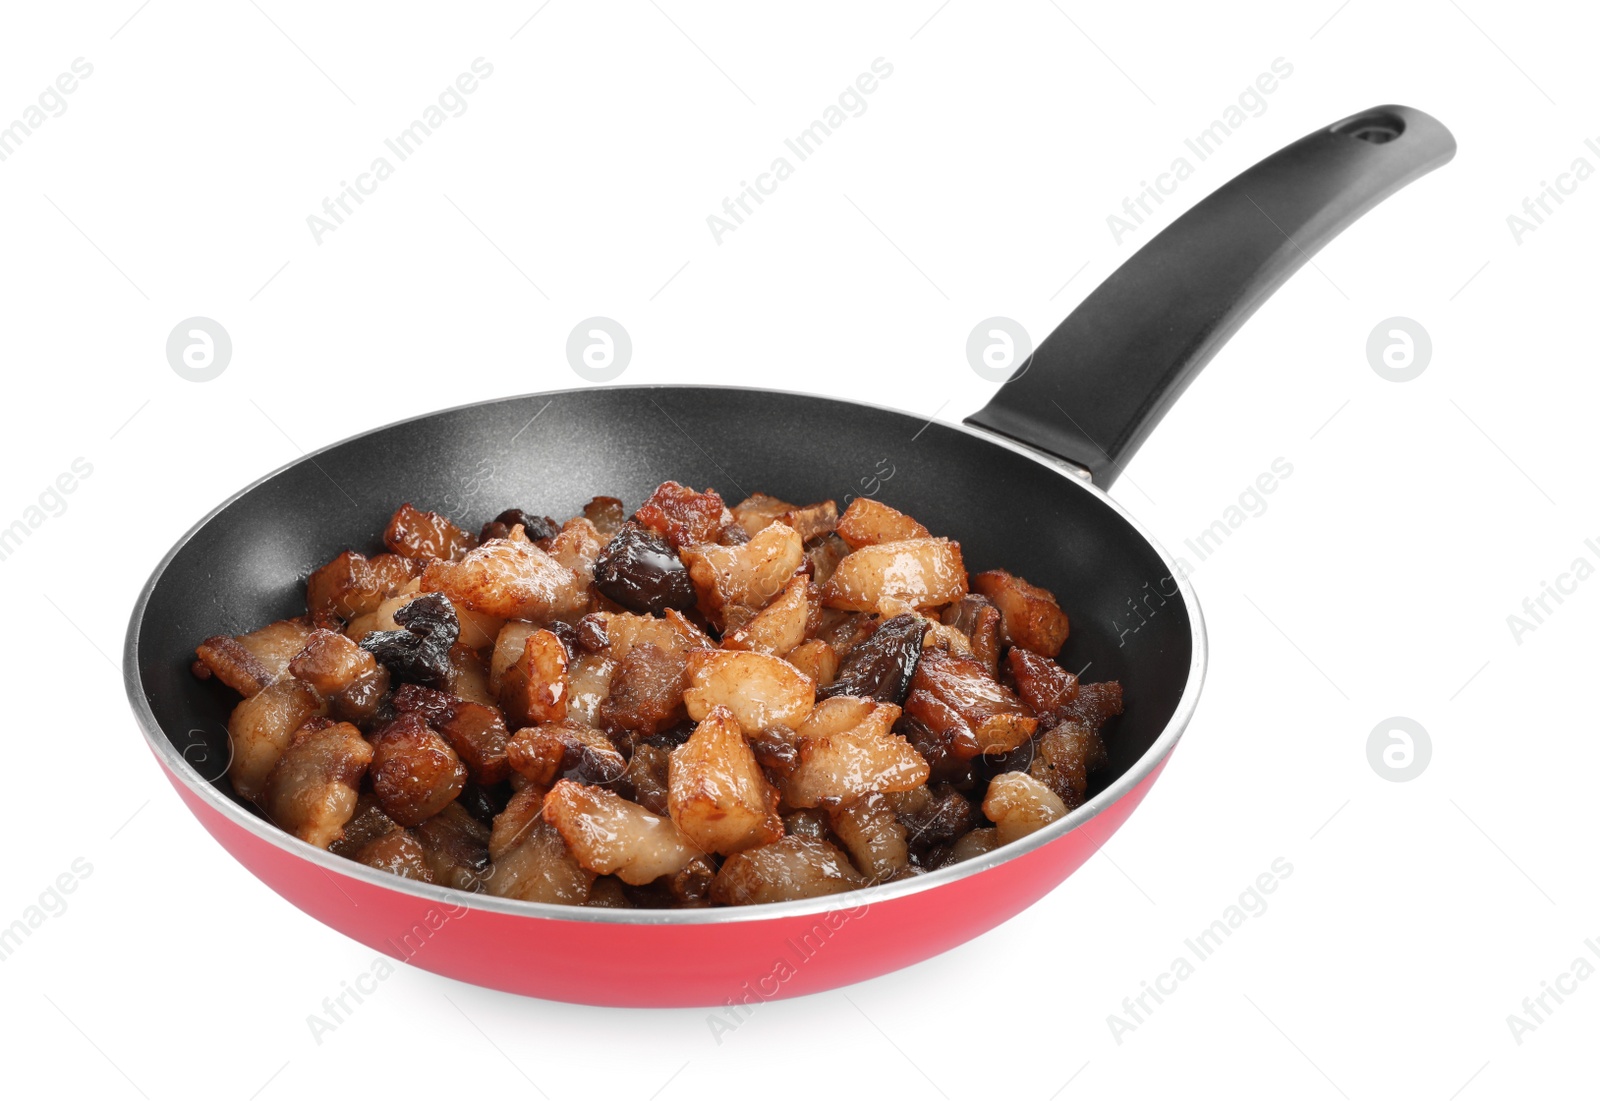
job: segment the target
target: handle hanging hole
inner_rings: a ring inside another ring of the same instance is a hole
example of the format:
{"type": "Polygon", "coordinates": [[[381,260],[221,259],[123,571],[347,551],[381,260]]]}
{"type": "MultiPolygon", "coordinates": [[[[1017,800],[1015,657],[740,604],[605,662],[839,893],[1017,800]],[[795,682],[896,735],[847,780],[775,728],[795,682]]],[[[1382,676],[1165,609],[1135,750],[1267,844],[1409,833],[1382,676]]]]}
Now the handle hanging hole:
{"type": "Polygon", "coordinates": [[[1387,112],[1371,112],[1342,121],[1331,128],[1332,132],[1344,134],[1372,144],[1385,144],[1398,138],[1405,132],[1405,121],[1397,115],[1387,112]]]}

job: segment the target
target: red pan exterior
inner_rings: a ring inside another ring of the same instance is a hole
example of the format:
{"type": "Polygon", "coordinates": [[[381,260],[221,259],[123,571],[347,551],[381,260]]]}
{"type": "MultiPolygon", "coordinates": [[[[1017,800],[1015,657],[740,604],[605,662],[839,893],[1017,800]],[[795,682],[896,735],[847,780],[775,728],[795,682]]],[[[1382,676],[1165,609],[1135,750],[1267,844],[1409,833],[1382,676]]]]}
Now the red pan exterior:
{"type": "Polygon", "coordinates": [[[163,771],[199,821],[231,854],[262,881],[307,914],[386,955],[463,982],[551,1000],[619,1007],[676,1007],[745,1004],[810,994],[862,981],[938,955],[1006,921],[1049,892],[1098,850],[1141,801],[1166,765],[1164,757],[1140,783],[1072,831],[984,871],[919,892],[875,899],[867,892],[853,893],[854,905],[826,912],[701,924],[657,924],[574,921],[477,909],[465,893],[458,904],[441,902],[324,869],[223,816],[162,762],[163,771]]]}

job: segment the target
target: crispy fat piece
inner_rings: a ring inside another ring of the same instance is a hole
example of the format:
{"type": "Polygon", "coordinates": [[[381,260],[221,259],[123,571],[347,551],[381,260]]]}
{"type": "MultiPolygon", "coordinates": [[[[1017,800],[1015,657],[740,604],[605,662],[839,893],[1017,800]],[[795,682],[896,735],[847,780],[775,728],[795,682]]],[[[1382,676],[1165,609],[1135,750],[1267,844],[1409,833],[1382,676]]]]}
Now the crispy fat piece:
{"type": "Polygon", "coordinates": [[[683,548],[679,555],[688,568],[698,596],[698,608],[718,630],[736,630],[751,619],[784,589],[804,561],[804,545],[799,533],[781,521],[770,524],[747,542],[736,546],[705,544],[683,548]]]}
{"type": "Polygon", "coordinates": [[[1078,695],[1060,711],[1063,721],[1075,721],[1097,732],[1109,719],[1123,712],[1123,697],[1121,684],[1117,680],[1080,684],[1078,695]]]}
{"type": "Polygon", "coordinates": [[[830,812],[830,821],[834,832],[843,843],[857,869],[872,882],[884,882],[901,874],[910,866],[907,833],[884,794],[873,793],[830,812]]]}
{"type": "Polygon", "coordinates": [[[498,697],[489,689],[487,663],[479,652],[458,642],[449,651],[448,691],[459,698],[498,709],[498,697]]]}
{"type": "MultiPolygon", "coordinates": [[[[355,617],[345,626],[345,634],[358,643],[369,634],[378,631],[390,631],[402,629],[394,617],[395,613],[421,594],[421,573],[394,594],[382,600],[373,611],[355,617]]],[[[426,565],[421,560],[417,560],[420,567],[426,565]]]]}
{"type": "Polygon", "coordinates": [[[382,811],[381,804],[369,791],[361,793],[354,813],[343,829],[342,836],[330,845],[330,851],[337,855],[352,859],[364,845],[393,831],[401,828],[382,811]]]}
{"type": "Polygon", "coordinates": [[[596,877],[594,873],[580,866],[557,830],[541,818],[532,823],[518,844],[495,860],[485,882],[489,894],[532,902],[579,905],[586,902],[596,877]]]}
{"type": "Polygon", "coordinates": [[[792,835],[769,845],[739,853],[727,858],[712,885],[712,899],[723,904],[757,904],[797,900],[844,892],[868,885],[867,881],[841,852],[826,841],[792,835]]]}
{"type": "Polygon", "coordinates": [[[986,598],[980,595],[970,593],[946,609],[942,617],[943,623],[959,631],[967,637],[973,655],[981,661],[992,677],[997,675],[1002,646],[1001,635],[1002,617],[996,607],[986,598]]]}
{"type": "Polygon", "coordinates": [[[556,536],[549,541],[548,552],[556,561],[574,574],[580,586],[586,587],[593,582],[595,563],[607,540],[590,520],[581,516],[567,521],[556,536]]]}
{"type": "Polygon", "coordinates": [[[1004,772],[991,779],[983,805],[984,814],[995,823],[997,842],[1003,845],[1037,831],[1067,814],[1067,807],[1060,797],[1039,781],[1023,772],[1004,772]]]}
{"type": "Polygon", "coordinates": [[[387,668],[377,663],[373,656],[344,635],[330,630],[319,629],[311,633],[305,646],[290,663],[289,671],[292,676],[311,685],[326,700],[328,713],[336,720],[359,724],[369,721],[375,714],[391,684],[391,675],[387,668]]]}
{"type": "Polygon", "coordinates": [[[228,723],[231,753],[229,776],[236,792],[244,798],[254,799],[260,795],[267,778],[297,731],[309,720],[325,713],[324,703],[309,685],[291,678],[269,686],[235,706],[228,723]]]}
{"type": "Polygon", "coordinates": [[[211,674],[247,699],[287,675],[289,663],[304,646],[313,629],[309,621],[303,617],[275,622],[255,631],[237,636],[214,636],[205,640],[196,650],[197,657],[211,674]]]}
{"type": "Polygon", "coordinates": [[[981,827],[970,830],[955,840],[950,849],[949,862],[956,863],[974,858],[990,852],[1000,844],[997,830],[992,827],[981,827]]]}
{"type": "Polygon", "coordinates": [[[375,718],[391,688],[391,674],[386,667],[378,665],[370,675],[362,677],[343,689],[327,697],[328,715],[336,721],[350,722],[363,727],[375,718]]]}
{"type": "Polygon", "coordinates": [[[272,674],[255,656],[231,636],[218,635],[207,638],[196,649],[198,663],[196,667],[197,673],[214,677],[243,697],[248,698],[255,696],[273,682],[272,674]]]}
{"type": "Polygon", "coordinates": [[[819,627],[821,614],[817,588],[802,575],[791,579],[781,594],[744,625],[728,634],[722,641],[722,648],[732,650],[747,650],[782,657],[802,644],[819,627]]]}
{"type": "Polygon", "coordinates": [[[452,607],[456,614],[459,625],[458,643],[476,651],[487,650],[495,644],[499,633],[506,622],[503,618],[484,614],[452,602],[452,607]]]}
{"type": "Polygon", "coordinates": [[[795,729],[799,761],[784,785],[784,802],[795,808],[843,805],[875,792],[905,791],[927,783],[930,766],[905,739],[891,730],[902,712],[896,705],[840,695],[820,702],[810,716],[795,729]]]}
{"type": "Polygon", "coordinates": [[[795,728],[810,714],[815,695],[814,684],[810,679],[782,659],[755,652],[702,650],[688,655],[688,686],[683,697],[690,718],[702,722],[717,706],[728,708],[744,730],[757,731],[777,723],[795,728]]]}
{"type": "Polygon", "coordinates": [[[626,521],[627,515],[622,501],[616,497],[598,496],[593,498],[583,507],[583,515],[592,523],[603,538],[608,539],[616,535],[626,521]]]}
{"type": "Polygon", "coordinates": [[[1063,668],[1056,662],[1020,647],[1013,647],[1006,654],[1005,665],[1017,687],[1017,694],[1048,728],[1064,720],[1067,709],[1077,697],[1080,687],[1077,677],[1063,668]]]}
{"type": "Polygon", "coordinates": [[[317,629],[310,634],[304,646],[289,663],[288,670],[291,675],[309,684],[320,694],[326,696],[342,691],[363,677],[375,675],[378,665],[372,655],[343,635],[329,630],[317,629]]]}
{"type": "Polygon", "coordinates": [[[433,726],[458,754],[474,782],[484,786],[492,786],[504,780],[510,772],[506,749],[510,734],[504,719],[496,709],[475,701],[458,699],[450,713],[433,726]]]}
{"type": "Polygon", "coordinates": [[[758,493],[749,496],[731,509],[735,521],[751,539],[767,526],[795,508],[791,503],[766,494],[758,493]]]}
{"type": "Polygon", "coordinates": [[[536,823],[542,821],[542,811],[545,788],[531,785],[513,794],[503,811],[494,818],[488,845],[490,859],[498,861],[523,842],[536,823]]]}
{"type": "Polygon", "coordinates": [[[725,855],[777,841],[783,836],[783,824],[777,813],[779,794],[767,781],[731,710],[717,706],[700,722],[688,740],[671,754],[669,769],[669,812],[681,832],[699,849],[725,855]]]}
{"type": "Polygon", "coordinates": [[[423,846],[428,864],[435,878],[435,882],[469,892],[485,890],[485,877],[490,868],[487,845],[491,829],[478,820],[458,802],[451,802],[441,811],[417,826],[414,831],[423,846]]]}
{"type": "Polygon", "coordinates": [[[549,630],[541,629],[528,634],[524,639],[522,653],[501,675],[498,700],[508,723],[516,727],[559,721],[566,717],[569,697],[567,652],[559,637],[549,630]]]}
{"type": "Polygon", "coordinates": [[[805,555],[812,577],[813,583],[820,587],[826,584],[841,561],[851,553],[851,548],[834,532],[822,538],[806,549],[805,555]]]}
{"type": "Polygon", "coordinates": [[[568,672],[570,695],[567,718],[588,726],[596,726],[600,720],[600,709],[608,696],[610,684],[615,674],[616,663],[602,653],[596,654],[581,654],[569,665],[568,672]]]}
{"type": "Polygon", "coordinates": [[[833,532],[838,522],[839,514],[836,503],[830,499],[819,503],[797,508],[793,508],[780,515],[778,519],[798,532],[804,542],[809,542],[833,532]]]}
{"type": "Polygon", "coordinates": [[[824,640],[813,638],[802,643],[784,655],[784,659],[813,681],[820,691],[830,685],[836,677],[840,666],[840,659],[831,645],[824,640]]]}
{"type": "Polygon", "coordinates": [[[1082,805],[1087,792],[1089,773],[1103,765],[1107,758],[1107,751],[1099,733],[1070,719],[1037,738],[1034,758],[1028,765],[1028,774],[1055,792],[1069,809],[1082,805]]]}
{"type": "Polygon", "coordinates": [[[959,545],[947,539],[922,538],[869,545],[856,550],[841,561],[822,590],[821,601],[826,607],[865,612],[888,612],[885,601],[900,600],[922,612],[958,601],[967,593],[967,579],[959,545]]]}
{"type": "Polygon", "coordinates": [[[526,639],[540,629],[536,624],[519,621],[507,621],[499,631],[490,658],[488,669],[488,687],[493,692],[498,693],[507,670],[524,655],[526,639]]]}
{"type": "Polygon", "coordinates": [[[314,720],[300,728],[266,780],[259,802],[266,814],[277,825],[311,845],[326,849],[341,836],[343,829],[356,810],[361,779],[373,757],[373,749],[353,725],[314,720]]]}
{"type": "Polygon", "coordinates": [[[598,874],[615,874],[626,883],[640,885],[680,871],[701,853],[685,839],[671,820],[657,816],[605,789],[564,780],[557,783],[544,800],[543,818],[557,829],[580,866],[598,874]]]}
{"type": "Polygon", "coordinates": [[[838,521],[835,529],[838,535],[854,550],[871,545],[917,539],[929,538],[931,534],[927,528],[899,511],[872,498],[859,497],[852,501],[838,521]]]}
{"type": "Polygon", "coordinates": [[[662,616],[625,612],[596,612],[585,618],[588,623],[604,634],[604,640],[598,653],[615,662],[624,661],[635,646],[648,644],[683,655],[697,649],[713,649],[717,644],[676,609],[668,609],[662,616]]]}
{"type": "MultiPolygon", "coordinates": [[[[443,592],[452,602],[480,613],[501,618],[544,622],[581,615],[588,607],[588,593],[574,573],[537,546],[521,537],[491,541],[466,552],[458,561],[431,560],[423,574],[421,588],[427,592],[443,592]]],[[[520,531],[520,526],[512,530],[515,537],[520,531]]]]}
{"type": "Polygon", "coordinates": [[[425,849],[414,833],[407,829],[397,828],[383,836],[367,843],[355,852],[353,859],[362,864],[406,878],[433,883],[433,872],[427,862],[425,849]]]}

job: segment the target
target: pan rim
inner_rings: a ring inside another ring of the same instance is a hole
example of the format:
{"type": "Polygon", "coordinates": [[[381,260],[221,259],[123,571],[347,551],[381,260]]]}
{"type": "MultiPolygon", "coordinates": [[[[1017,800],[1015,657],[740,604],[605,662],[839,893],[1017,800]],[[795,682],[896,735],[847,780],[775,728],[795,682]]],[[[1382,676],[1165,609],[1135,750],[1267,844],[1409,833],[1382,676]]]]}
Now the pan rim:
{"type": "Polygon", "coordinates": [[[131,612],[124,643],[123,674],[125,691],[144,738],[166,772],[218,814],[262,840],[323,870],[436,904],[541,920],[641,926],[711,925],[785,919],[856,910],[935,889],[974,876],[1047,845],[1084,826],[1138,787],[1169,757],[1194,715],[1207,667],[1207,637],[1198,598],[1174,559],[1141,523],[1101,488],[1067,471],[1057,459],[1012,440],[969,425],[928,418],[888,406],[777,388],[687,383],[599,387],[574,387],[486,399],[422,413],[359,432],[294,458],[247,484],[207,512],[167,550],[142,586],[131,612]],[[677,910],[629,910],[530,902],[467,892],[384,873],[310,845],[249,812],[203,778],[169,740],[147,701],[138,665],[140,631],[152,593],[174,558],[202,529],[236,501],[286,471],[345,444],[416,421],[486,405],[612,390],[635,391],[725,390],[830,401],[881,411],[947,428],[1010,451],[1040,465],[1060,479],[1099,498],[1153,549],[1177,587],[1190,622],[1191,658],[1184,688],[1173,714],[1152,744],[1126,772],[1100,793],[1049,826],[984,855],[913,878],[837,894],[787,902],[677,910]]]}

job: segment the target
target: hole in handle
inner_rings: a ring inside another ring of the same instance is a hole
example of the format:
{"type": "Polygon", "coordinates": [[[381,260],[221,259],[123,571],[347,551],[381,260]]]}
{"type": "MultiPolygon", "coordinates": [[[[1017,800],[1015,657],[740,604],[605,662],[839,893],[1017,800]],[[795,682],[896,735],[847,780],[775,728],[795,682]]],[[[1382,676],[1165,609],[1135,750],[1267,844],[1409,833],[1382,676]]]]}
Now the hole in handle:
{"type": "Polygon", "coordinates": [[[1404,132],[1406,127],[1404,119],[1390,112],[1371,112],[1342,121],[1331,128],[1332,132],[1343,134],[1374,144],[1384,144],[1399,138],[1404,132]]]}

